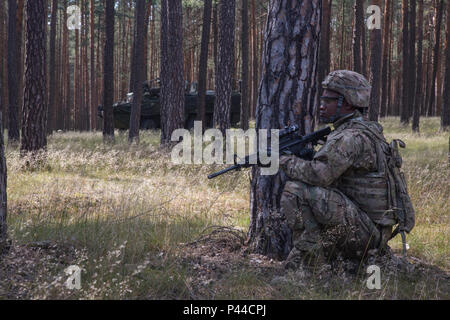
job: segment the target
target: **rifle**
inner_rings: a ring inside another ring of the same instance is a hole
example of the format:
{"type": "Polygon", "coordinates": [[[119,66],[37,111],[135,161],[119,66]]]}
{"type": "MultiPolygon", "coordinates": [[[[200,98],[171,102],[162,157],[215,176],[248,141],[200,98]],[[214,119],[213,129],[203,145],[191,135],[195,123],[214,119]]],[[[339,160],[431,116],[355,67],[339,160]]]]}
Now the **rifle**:
{"type": "MultiPolygon", "coordinates": [[[[314,154],[314,150],[305,146],[310,143],[314,146],[317,145],[319,141],[325,139],[332,131],[330,127],[328,127],[304,136],[300,136],[297,134],[299,130],[299,126],[296,125],[287,127],[280,131],[279,136],[280,141],[279,144],[279,154],[286,155],[295,155],[306,160],[312,160],[314,154]]],[[[262,166],[259,161],[259,153],[245,157],[243,163],[237,163],[237,155],[234,156],[234,165],[208,176],[208,179],[212,179],[230,171],[238,171],[244,168],[248,168],[256,164],[250,164],[250,159],[258,159],[258,165],[262,166]]],[[[270,147],[267,153],[269,157],[271,153],[270,147]]]]}

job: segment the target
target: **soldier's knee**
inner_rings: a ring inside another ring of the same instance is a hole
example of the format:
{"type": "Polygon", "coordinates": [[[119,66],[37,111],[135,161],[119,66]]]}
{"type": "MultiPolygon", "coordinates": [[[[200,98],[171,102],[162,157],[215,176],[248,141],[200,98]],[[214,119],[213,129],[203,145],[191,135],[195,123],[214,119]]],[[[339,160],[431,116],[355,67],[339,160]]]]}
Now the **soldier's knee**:
{"type": "Polygon", "coordinates": [[[285,217],[288,224],[291,229],[293,228],[297,219],[298,210],[299,208],[298,207],[297,196],[293,194],[288,191],[284,190],[281,197],[280,204],[281,210],[281,214],[285,217]]]}

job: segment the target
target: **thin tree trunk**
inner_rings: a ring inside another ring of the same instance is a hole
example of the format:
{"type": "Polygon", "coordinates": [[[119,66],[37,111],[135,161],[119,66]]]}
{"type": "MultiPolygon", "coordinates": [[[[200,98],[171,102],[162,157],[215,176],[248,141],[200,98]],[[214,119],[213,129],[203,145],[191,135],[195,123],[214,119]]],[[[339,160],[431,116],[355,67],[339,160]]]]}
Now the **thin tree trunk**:
{"type": "MultiPolygon", "coordinates": [[[[2,118],[3,129],[7,128],[8,118],[8,95],[7,91],[8,87],[7,62],[7,59],[0,59],[0,100],[2,101],[2,105],[3,119],[2,118]]],[[[7,21],[7,14],[5,6],[5,1],[0,1],[0,43],[7,44],[7,32],[8,28],[7,21]]],[[[0,57],[5,57],[7,54],[7,45],[0,45],[0,57]]]]}
{"type": "Polygon", "coordinates": [[[231,121],[230,117],[231,113],[231,101],[234,54],[234,45],[235,13],[235,0],[231,0],[219,3],[219,40],[218,63],[216,71],[216,96],[214,108],[214,126],[219,128],[223,134],[225,134],[225,130],[231,127],[231,121]]]}
{"type": "Polygon", "coordinates": [[[104,53],[104,77],[103,94],[104,116],[103,136],[106,143],[114,142],[114,119],[112,105],[113,105],[114,89],[113,78],[114,56],[114,22],[115,18],[114,16],[115,10],[114,8],[115,0],[105,0],[106,4],[105,13],[105,33],[106,37],[104,53]]]}
{"type": "Polygon", "coordinates": [[[182,16],[182,5],[181,0],[162,0],[161,13],[162,26],[161,27],[161,57],[162,61],[161,76],[161,129],[161,145],[170,145],[173,131],[184,126],[184,66],[182,16]]]}
{"type": "Polygon", "coordinates": [[[90,128],[91,132],[96,130],[96,116],[97,118],[96,105],[97,98],[96,95],[97,91],[95,69],[95,11],[94,0],[90,0],[90,105],[91,111],[90,128]]]}
{"type": "Polygon", "coordinates": [[[445,58],[445,75],[444,82],[443,101],[441,119],[441,130],[450,130],[450,1],[447,1],[447,20],[446,35],[445,58]]]}
{"type": "MultiPolygon", "coordinates": [[[[331,18],[332,0],[324,0],[322,3],[323,7],[322,10],[321,33],[320,40],[320,44],[319,59],[320,63],[318,65],[318,86],[317,97],[319,97],[322,92],[322,82],[330,71],[330,28],[331,18]]],[[[317,120],[319,117],[319,101],[317,98],[316,105],[315,116],[317,120]]]]}
{"type": "Polygon", "coordinates": [[[150,75],[149,80],[153,80],[155,77],[154,73],[155,67],[154,54],[156,45],[155,44],[155,10],[153,5],[152,7],[151,17],[150,30],[150,75]]]}
{"type": "Polygon", "coordinates": [[[342,16],[341,25],[341,30],[340,47],[339,69],[344,69],[344,55],[345,35],[345,1],[342,1],[341,12],[341,18],[342,16]]]}
{"type": "MultiPolygon", "coordinates": [[[[371,54],[370,63],[370,80],[372,87],[369,108],[369,121],[378,121],[378,118],[380,106],[380,98],[381,76],[381,55],[382,51],[381,38],[381,30],[376,28],[370,31],[371,54]]],[[[373,4],[381,7],[381,0],[373,0],[373,4]]]]}
{"type": "Polygon", "coordinates": [[[409,102],[410,102],[409,95],[411,94],[410,89],[410,85],[409,78],[410,74],[409,69],[409,57],[410,49],[409,43],[410,39],[409,28],[409,9],[408,0],[402,0],[402,10],[403,16],[402,25],[403,33],[402,38],[403,42],[403,54],[402,85],[403,85],[402,92],[402,99],[400,120],[403,125],[407,125],[409,121],[408,116],[409,112],[408,108],[410,107],[409,102]]]}
{"type": "Polygon", "coordinates": [[[134,66],[131,68],[134,69],[134,82],[133,86],[134,90],[133,100],[130,119],[129,143],[139,143],[140,115],[141,117],[142,87],[145,75],[145,70],[144,66],[145,62],[145,35],[148,31],[145,27],[146,13],[145,6],[146,8],[145,0],[136,0],[136,31],[134,41],[134,56],[133,60],[134,66]]]}
{"type": "Polygon", "coordinates": [[[147,79],[148,77],[148,62],[147,64],[148,58],[148,54],[149,32],[149,20],[151,12],[152,2],[152,0],[148,0],[146,4],[146,11],[144,25],[145,30],[144,37],[144,60],[143,64],[144,72],[143,81],[147,79]]]}
{"type": "Polygon", "coordinates": [[[17,102],[18,108],[18,125],[20,128],[21,119],[22,113],[21,115],[21,110],[23,103],[23,88],[24,82],[23,84],[24,78],[24,55],[23,44],[25,43],[24,38],[24,22],[23,24],[24,16],[24,8],[25,0],[17,0],[17,42],[18,66],[17,64],[18,70],[18,98],[17,102]]]}
{"type": "Polygon", "coordinates": [[[415,45],[416,41],[416,0],[410,0],[409,27],[410,32],[409,41],[409,61],[408,66],[409,64],[409,77],[408,75],[409,83],[409,93],[410,91],[409,98],[408,107],[407,112],[408,110],[407,119],[408,119],[407,123],[409,123],[410,118],[413,112],[416,88],[416,49],[415,45]]]}
{"type": "MultiPolygon", "coordinates": [[[[362,44],[361,39],[361,35],[362,31],[361,24],[364,25],[364,13],[363,2],[360,0],[354,0],[354,17],[353,38],[353,71],[360,73],[362,69],[361,62],[362,62],[361,55],[362,44]]],[[[324,5],[324,15],[325,13],[326,5],[324,5]]],[[[324,1],[324,3],[326,2],[328,1],[324,1]]]]}
{"type": "MultiPolygon", "coordinates": [[[[0,111],[0,174],[0,257],[8,249],[7,234],[7,169],[5,157],[4,152],[4,138],[2,120],[2,114],[0,111]]],[[[1,97],[0,99],[0,108],[1,106],[1,97]]],[[[0,88],[1,90],[1,83],[0,88]]]]}
{"type": "Polygon", "coordinates": [[[205,0],[204,3],[203,18],[203,22],[201,44],[201,48],[199,65],[198,92],[198,109],[197,120],[202,121],[204,129],[206,126],[205,108],[206,100],[206,88],[208,57],[208,51],[210,34],[211,26],[211,20],[212,0],[205,0]]]}
{"type": "MultiPolygon", "coordinates": [[[[319,48],[321,1],[317,0],[291,0],[287,1],[277,0],[270,0],[269,5],[269,15],[267,21],[263,59],[263,72],[259,95],[256,124],[256,129],[274,129],[281,128],[293,122],[300,125],[302,134],[312,132],[314,125],[313,112],[317,87],[317,69],[319,48]],[[275,27],[282,25],[283,29],[275,27]]],[[[253,178],[251,183],[250,224],[248,236],[248,242],[256,252],[276,258],[284,259],[292,248],[292,234],[284,218],[278,214],[280,206],[280,200],[285,181],[284,175],[265,176],[261,175],[260,168],[254,167],[252,171],[253,178]]]]}
{"type": "Polygon", "coordinates": [[[47,0],[34,0],[26,2],[26,33],[27,37],[26,46],[25,76],[24,97],[21,148],[22,154],[29,152],[34,153],[45,148],[47,144],[46,129],[46,110],[46,97],[47,93],[46,68],[46,24],[47,0]]]}
{"type": "MultiPolygon", "coordinates": [[[[64,68],[64,77],[63,75],[64,83],[64,109],[63,113],[64,125],[64,130],[70,130],[70,112],[71,108],[70,104],[71,102],[70,87],[70,77],[69,68],[70,70],[69,61],[68,34],[67,24],[63,23],[63,54],[64,60],[63,64],[64,68]]],[[[64,0],[64,4],[63,21],[67,21],[68,17],[67,12],[67,0],[64,0]]]]}
{"type": "Polygon", "coordinates": [[[424,2],[423,0],[419,0],[418,19],[417,18],[418,26],[418,38],[417,57],[417,61],[416,90],[413,110],[412,131],[419,133],[420,109],[423,101],[422,97],[423,93],[422,77],[423,71],[422,63],[423,39],[423,19],[424,17],[423,12],[424,2]]]}
{"type": "Polygon", "coordinates": [[[433,68],[431,82],[430,101],[429,99],[428,111],[427,116],[433,116],[437,113],[434,105],[435,101],[436,81],[438,68],[438,63],[440,47],[440,42],[441,24],[443,12],[444,0],[439,0],[439,4],[436,8],[436,22],[435,43],[433,55],[433,68]]]}
{"type": "Polygon", "coordinates": [[[17,24],[16,20],[17,14],[17,0],[8,0],[8,11],[9,15],[8,24],[8,83],[9,103],[8,114],[9,118],[8,135],[8,143],[12,145],[16,145],[20,139],[19,126],[19,113],[18,98],[19,94],[18,89],[19,82],[17,73],[19,60],[18,52],[17,51],[18,47],[17,43],[20,39],[17,39],[17,24]]]}
{"type": "Polygon", "coordinates": [[[389,93],[388,77],[389,61],[388,57],[390,48],[391,22],[392,0],[385,0],[384,23],[384,33],[383,48],[382,69],[381,76],[382,78],[381,83],[382,87],[381,92],[381,96],[380,117],[385,117],[386,115],[387,105],[389,93]]]}
{"type": "Polygon", "coordinates": [[[249,126],[249,32],[248,9],[248,0],[242,0],[242,31],[241,35],[242,55],[242,72],[241,95],[241,114],[240,119],[241,129],[248,130],[249,126]]]}
{"type": "Polygon", "coordinates": [[[50,50],[49,73],[49,92],[48,101],[47,124],[47,134],[52,134],[54,127],[54,120],[53,118],[55,106],[56,86],[56,30],[57,8],[57,0],[52,0],[51,14],[50,33],[50,50]]]}
{"type": "Polygon", "coordinates": [[[252,31],[251,29],[252,37],[252,76],[251,74],[252,80],[252,90],[251,117],[252,119],[256,118],[256,108],[258,96],[259,78],[259,61],[258,56],[259,56],[257,48],[257,28],[255,8],[255,0],[251,0],[251,7],[252,31]]]}
{"type": "Polygon", "coordinates": [[[364,23],[361,25],[360,26],[362,30],[361,33],[361,47],[362,67],[362,74],[367,77],[368,72],[367,70],[368,66],[367,59],[366,38],[366,26],[364,23]]]}

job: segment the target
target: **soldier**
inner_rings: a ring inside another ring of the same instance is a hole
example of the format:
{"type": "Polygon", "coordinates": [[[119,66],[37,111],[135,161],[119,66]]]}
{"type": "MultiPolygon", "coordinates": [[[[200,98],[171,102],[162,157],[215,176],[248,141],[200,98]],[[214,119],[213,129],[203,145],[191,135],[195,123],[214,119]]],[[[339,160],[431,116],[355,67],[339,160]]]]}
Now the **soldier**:
{"type": "Polygon", "coordinates": [[[320,118],[322,123],[333,123],[334,129],[323,146],[316,154],[311,162],[294,156],[281,156],[280,165],[288,178],[281,199],[281,211],[293,233],[293,248],[285,263],[285,268],[296,268],[301,263],[309,265],[340,253],[349,258],[365,258],[369,250],[376,249],[384,253],[388,248],[387,243],[392,237],[392,226],[398,223],[398,227],[394,233],[400,232],[404,241],[404,231],[410,232],[414,225],[414,211],[408,195],[404,178],[400,171],[401,159],[398,150],[398,145],[404,147],[404,142],[395,139],[389,146],[384,137],[382,126],[375,122],[364,121],[363,114],[368,107],[371,88],[369,82],[361,75],[352,71],[342,70],[330,73],[322,84],[324,89],[320,107],[320,118]]]}

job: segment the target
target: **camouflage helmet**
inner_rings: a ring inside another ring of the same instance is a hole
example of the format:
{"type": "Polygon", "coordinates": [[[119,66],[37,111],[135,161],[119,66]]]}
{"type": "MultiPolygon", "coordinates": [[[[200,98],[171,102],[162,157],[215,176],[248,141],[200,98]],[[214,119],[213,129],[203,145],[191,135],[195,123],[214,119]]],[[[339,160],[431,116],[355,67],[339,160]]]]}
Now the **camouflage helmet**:
{"type": "Polygon", "coordinates": [[[352,71],[346,70],[338,70],[330,73],[322,84],[323,88],[335,91],[341,94],[350,105],[360,108],[368,108],[371,91],[371,85],[364,76],[358,73],[352,71]]]}

